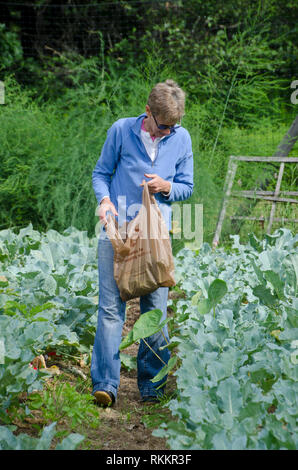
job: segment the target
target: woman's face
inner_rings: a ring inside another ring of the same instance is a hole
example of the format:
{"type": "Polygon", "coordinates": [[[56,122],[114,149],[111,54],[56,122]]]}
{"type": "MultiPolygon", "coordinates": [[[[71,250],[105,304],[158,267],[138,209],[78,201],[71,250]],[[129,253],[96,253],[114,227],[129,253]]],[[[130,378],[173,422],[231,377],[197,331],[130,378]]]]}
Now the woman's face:
{"type": "Polygon", "coordinates": [[[169,135],[171,132],[170,128],[164,129],[159,129],[158,126],[161,125],[166,125],[170,127],[172,127],[177,123],[170,123],[162,122],[162,120],[157,116],[153,115],[148,105],[146,107],[146,112],[148,117],[146,121],[146,126],[151,136],[157,137],[161,137],[169,135]]]}

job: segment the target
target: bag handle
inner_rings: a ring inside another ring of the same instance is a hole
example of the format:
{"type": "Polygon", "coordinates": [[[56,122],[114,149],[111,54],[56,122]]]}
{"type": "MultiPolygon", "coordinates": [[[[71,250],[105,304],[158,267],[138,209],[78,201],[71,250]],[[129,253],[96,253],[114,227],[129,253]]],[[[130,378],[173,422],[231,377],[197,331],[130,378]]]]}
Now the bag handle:
{"type": "Polygon", "coordinates": [[[119,255],[124,256],[128,254],[130,250],[130,248],[124,243],[119,231],[117,227],[117,223],[115,217],[110,214],[109,214],[107,218],[107,222],[105,226],[107,234],[109,238],[116,253],[121,254],[119,255]]]}
{"type": "Polygon", "coordinates": [[[142,201],[142,203],[146,208],[149,207],[149,203],[157,205],[157,202],[153,194],[149,192],[148,183],[147,181],[143,180],[141,186],[143,186],[142,201]]]}
{"type": "Polygon", "coordinates": [[[159,208],[155,197],[154,194],[150,193],[149,190],[148,184],[149,183],[144,180],[142,182],[143,189],[142,200],[142,204],[145,208],[146,209],[147,221],[147,237],[150,238],[151,236],[151,231],[150,227],[151,227],[152,206],[154,205],[155,209],[160,217],[162,217],[161,215],[160,208],[159,208]]]}

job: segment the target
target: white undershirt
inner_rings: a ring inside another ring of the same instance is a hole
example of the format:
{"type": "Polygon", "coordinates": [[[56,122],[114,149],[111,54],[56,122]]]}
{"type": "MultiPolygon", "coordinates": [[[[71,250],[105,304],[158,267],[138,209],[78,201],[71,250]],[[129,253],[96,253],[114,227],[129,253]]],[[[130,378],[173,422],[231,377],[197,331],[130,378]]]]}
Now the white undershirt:
{"type": "Polygon", "coordinates": [[[145,131],[141,128],[141,139],[152,162],[154,162],[155,159],[157,155],[158,146],[159,142],[165,137],[156,137],[153,141],[152,139],[149,132],[145,131]]]}
{"type": "MultiPolygon", "coordinates": [[[[166,136],[160,137],[156,137],[153,141],[152,139],[149,132],[145,131],[146,130],[141,129],[141,139],[149,156],[153,163],[155,160],[157,155],[158,147],[159,142],[166,136]]],[[[172,187],[172,183],[171,186],[170,190],[168,194],[162,193],[166,196],[169,196],[171,192],[172,187]]],[[[104,196],[100,202],[100,204],[103,199],[110,197],[108,196],[104,196]]]]}
{"type": "MultiPolygon", "coordinates": [[[[150,133],[142,129],[141,130],[141,139],[149,156],[153,163],[155,160],[157,155],[158,147],[159,142],[167,136],[159,137],[157,137],[153,140],[150,135],[150,133]]],[[[168,194],[162,193],[166,196],[169,196],[171,192],[172,188],[172,183],[171,186],[170,190],[168,194]]]]}

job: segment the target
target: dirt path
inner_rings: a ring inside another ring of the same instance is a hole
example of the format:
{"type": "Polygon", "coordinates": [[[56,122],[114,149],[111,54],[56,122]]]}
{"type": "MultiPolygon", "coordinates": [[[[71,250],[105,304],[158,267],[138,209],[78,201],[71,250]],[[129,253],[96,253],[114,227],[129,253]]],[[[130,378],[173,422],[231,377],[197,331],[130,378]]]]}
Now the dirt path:
{"type": "MultiPolygon", "coordinates": [[[[83,434],[85,439],[78,449],[100,450],[163,450],[168,448],[164,439],[152,436],[153,429],[170,416],[169,410],[161,403],[154,404],[142,403],[137,385],[137,373],[135,369],[128,371],[122,365],[121,370],[120,385],[116,403],[111,407],[105,408],[94,405],[98,413],[98,421],[99,425],[95,428],[90,426],[85,422],[73,429],[70,425],[68,420],[59,416],[55,417],[57,424],[57,430],[83,434]]],[[[78,364],[63,357],[52,356],[47,358],[46,367],[56,366],[59,373],[57,377],[50,378],[46,385],[50,390],[55,388],[55,383],[67,383],[77,388],[80,381],[77,374],[73,374],[70,369],[75,366],[77,372],[85,376],[81,393],[91,395],[92,387],[90,372],[90,365],[85,365],[82,361],[78,364]]],[[[13,422],[17,427],[16,434],[25,433],[35,437],[38,437],[38,426],[42,428],[49,423],[44,421],[42,410],[33,410],[30,416],[17,416],[13,422]]],[[[123,333],[125,336],[139,317],[139,298],[127,302],[126,320],[124,326],[123,333]]],[[[175,380],[172,375],[168,381],[166,392],[168,396],[175,391],[175,380]]],[[[124,351],[133,357],[137,355],[138,346],[134,344],[124,351]]],[[[53,449],[58,442],[56,438],[52,445],[53,449]]],[[[21,401],[27,401],[26,393],[21,401]]]]}
{"type": "MultiPolygon", "coordinates": [[[[99,429],[94,432],[94,435],[87,436],[91,441],[92,449],[100,448],[110,450],[148,450],[167,449],[165,440],[152,436],[152,430],[170,414],[161,404],[145,404],[141,402],[137,384],[137,374],[136,370],[128,371],[121,367],[120,385],[117,398],[117,403],[111,408],[101,409],[101,414],[102,424],[99,429]]],[[[125,336],[139,317],[139,300],[135,299],[127,302],[126,319],[123,330],[125,336]]],[[[138,347],[137,345],[132,345],[124,351],[129,355],[136,356],[138,347]]],[[[167,387],[167,393],[173,392],[174,382],[172,379],[167,387]]]]}

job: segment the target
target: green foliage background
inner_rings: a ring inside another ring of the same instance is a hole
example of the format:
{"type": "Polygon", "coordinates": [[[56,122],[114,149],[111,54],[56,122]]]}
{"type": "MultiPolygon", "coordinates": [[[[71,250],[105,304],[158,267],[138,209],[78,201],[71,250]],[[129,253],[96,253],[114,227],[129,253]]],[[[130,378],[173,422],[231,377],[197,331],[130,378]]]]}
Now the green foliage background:
{"type": "MultiPolygon", "coordinates": [[[[57,0],[0,1],[0,80],[5,84],[5,105],[0,105],[0,229],[21,229],[17,236],[10,230],[3,230],[0,239],[2,274],[0,284],[0,320],[6,340],[6,364],[1,366],[0,417],[4,423],[10,422],[5,410],[17,402],[20,391],[41,389],[42,377],[27,364],[45,349],[58,349],[65,353],[89,353],[94,339],[97,306],[95,300],[97,286],[95,216],[96,202],[91,183],[91,176],[109,127],[118,118],[143,113],[150,89],[158,82],[172,77],[187,93],[186,113],[182,123],[192,136],[195,171],[195,190],[190,202],[204,204],[204,242],[212,241],[221,204],[229,155],[272,155],[296,116],[296,105],[291,103],[291,82],[297,78],[297,3],[293,0],[213,0],[123,1],[69,0],[65,8],[57,6],[57,0]],[[16,329],[21,333],[12,342],[16,329]]],[[[234,246],[214,252],[206,243],[199,252],[183,250],[178,256],[177,269],[186,298],[176,301],[176,314],[187,335],[180,349],[178,382],[182,385],[176,400],[170,401],[170,409],[180,422],[162,426],[156,434],[167,438],[171,448],[295,448],[297,440],[294,434],[294,406],[297,352],[292,341],[296,326],[297,257],[294,252],[294,240],[288,231],[282,232],[283,250],[276,234],[260,242],[251,234],[247,245],[240,245],[250,231],[262,236],[263,228],[250,222],[231,223],[227,216],[221,239],[227,246],[230,234],[234,234],[234,246]],[[229,288],[223,299],[223,308],[207,312],[212,283],[224,280],[229,288]],[[199,365],[188,363],[190,342],[192,350],[203,357],[199,365]],[[230,414],[225,402],[229,389],[237,406],[230,414]],[[211,410],[216,410],[217,427],[213,424],[211,410]],[[212,369],[208,362],[211,357],[215,365],[212,369]],[[264,356],[269,366],[263,367],[264,356]],[[195,374],[188,373],[195,366],[195,374]]],[[[279,165],[243,164],[238,168],[234,189],[274,188],[279,165]]],[[[48,449],[56,432],[54,423],[44,429],[39,439],[20,434],[16,437],[8,427],[0,426],[0,449],[48,449]]],[[[263,202],[233,200],[227,214],[268,215],[269,205],[263,202]]],[[[286,165],[281,190],[295,191],[297,187],[297,165],[286,165]]],[[[72,434],[55,447],[69,449],[78,446],[84,436],[72,434]]],[[[276,217],[298,218],[294,205],[279,205],[276,217]]],[[[183,240],[173,240],[174,255],[183,246],[183,240]]],[[[297,142],[289,156],[297,155],[297,142]]],[[[295,231],[295,224],[282,224],[295,231]]]]}
{"type": "MultiPolygon", "coordinates": [[[[80,48],[75,38],[76,22],[65,33],[66,41],[59,37],[62,21],[58,14],[50,37],[46,38],[49,44],[56,44],[57,53],[23,54],[18,8],[9,23],[0,27],[1,80],[5,83],[5,106],[0,107],[0,228],[21,227],[31,222],[36,229],[44,231],[53,228],[60,231],[71,225],[93,236],[97,220],[95,216],[96,202],[91,183],[91,175],[110,125],[120,117],[137,115],[143,112],[149,91],[156,82],[172,77],[187,91],[187,106],[183,124],[192,136],[195,163],[195,190],[190,202],[204,204],[204,241],[212,240],[221,203],[224,182],[229,155],[272,155],[295,117],[295,105],[291,104],[291,82],[295,79],[297,47],[294,40],[297,27],[294,20],[297,10],[297,3],[289,1],[246,2],[242,0],[235,2],[188,0],[184,2],[114,2],[113,11],[123,15],[123,22],[116,23],[111,18],[110,41],[100,27],[80,48]]],[[[270,175],[272,188],[278,166],[243,165],[237,173],[235,189],[256,189],[270,175]]],[[[247,222],[232,226],[227,218],[223,230],[223,241],[231,233],[239,232],[244,238],[249,229],[263,231],[260,227],[247,222]]],[[[297,184],[297,167],[293,166],[285,171],[282,190],[293,190],[297,184]]],[[[88,6],[71,11],[78,21],[88,21],[88,6]]],[[[296,217],[293,207],[283,205],[276,216],[296,217]]],[[[243,202],[235,201],[229,212],[242,211],[243,202]]],[[[253,202],[246,205],[252,216],[260,205],[253,202]]],[[[108,15],[110,2],[89,2],[99,4],[108,15]]],[[[43,12],[44,25],[49,20],[43,12]]],[[[295,229],[295,224],[285,224],[291,229],[295,229]]],[[[297,143],[290,154],[295,155],[297,143]]],[[[262,206],[261,213],[268,210],[262,206]]]]}

